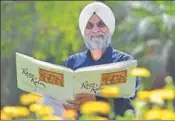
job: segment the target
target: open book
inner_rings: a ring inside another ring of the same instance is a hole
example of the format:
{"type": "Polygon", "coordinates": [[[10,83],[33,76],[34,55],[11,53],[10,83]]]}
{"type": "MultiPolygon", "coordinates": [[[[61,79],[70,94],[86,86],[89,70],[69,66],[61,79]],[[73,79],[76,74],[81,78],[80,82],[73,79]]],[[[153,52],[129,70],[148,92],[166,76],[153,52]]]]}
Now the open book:
{"type": "Polygon", "coordinates": [[[132,60],[124,61],[116,63],[106,64],[94,66],[83,67],[78,69],[74,71],[69,68],[62,66],[53,64],[35,59],[31,57],[18,53],[16,53],[16,60],[17,80],[17,84],[18,88],[28,92],[44,95],[44,94],[49,95],[59,100],[72,100],[74,96],[74,94],[83,92],[90,93],[100,96],[100,89],[102,89],[104,85],[115,86],[117,85],[120,89],[120,97],[121,97],[125,98],[134,96],[135,94],[136,77],[134,77],[130,76],[129,71],[137,66],[137,62],[136,60],[132,60]]]}

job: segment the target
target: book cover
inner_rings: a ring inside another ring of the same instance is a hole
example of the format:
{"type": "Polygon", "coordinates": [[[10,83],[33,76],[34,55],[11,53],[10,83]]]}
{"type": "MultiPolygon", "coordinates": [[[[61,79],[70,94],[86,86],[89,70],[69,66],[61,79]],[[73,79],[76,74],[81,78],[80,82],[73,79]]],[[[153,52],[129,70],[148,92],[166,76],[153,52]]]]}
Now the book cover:
{"type": "Polygon", "coordinates": [[[95,94],[101,96],[100,93],[100,89],[102,89],[104,85],[114,86],[118,86],[120,89],[120,97],[127,98],[127,97],[131,97],[135,95],[135,91],[136,77],[134,77],[130,76],[129,71],[137,66],[137,61],[135,60],[131,60],[114,63],[98,65],[94,66],[83,67],[78,69],[75,71],[69,68],[59,65],[52,64],[47,62],[41,61],[20,53],[16,53],[16,62],[17,80],[17,84],[18,88],[28,92],[35,93],[42,95],[50,95],[55,98],[59,100],[72,100],[74,96],[74,94],[83,92],[95,94]]]}

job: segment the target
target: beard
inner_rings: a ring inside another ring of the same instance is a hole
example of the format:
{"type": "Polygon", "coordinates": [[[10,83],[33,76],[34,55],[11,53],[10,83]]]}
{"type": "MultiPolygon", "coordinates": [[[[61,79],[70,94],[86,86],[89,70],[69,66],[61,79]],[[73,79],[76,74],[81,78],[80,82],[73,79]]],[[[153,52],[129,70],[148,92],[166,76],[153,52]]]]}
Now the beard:
{"type": "Polygon", "coordinates": [[[102,32],[94,33],[91,32],[88,36],[84,37],[85,44],[87,48],[91,51],[100,50],[104,50],[110,45],[111,41],[111,35],[110,33],[106,34],[102,32]]]}

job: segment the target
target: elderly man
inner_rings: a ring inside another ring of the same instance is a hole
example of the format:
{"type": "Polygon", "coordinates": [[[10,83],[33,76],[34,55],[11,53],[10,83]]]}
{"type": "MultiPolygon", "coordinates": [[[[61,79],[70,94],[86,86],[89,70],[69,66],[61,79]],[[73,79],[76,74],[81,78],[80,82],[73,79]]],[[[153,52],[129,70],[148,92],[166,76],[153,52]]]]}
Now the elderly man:
{"type": "MultiPolygon", "coordinates": [[[[109,7],[104,4],[100,2],[93,2],[89,4],[88,4],[82,11],[79,17],[79,26],[86,46],[88,50],[71,56],[65,61],[64,66],[65,66],[74,70],[78,69],[79,68],[87,66],[91,66],[110,63],[116,63],[122,61],[130,60],[134,58],[133,57],[123,52],[114,49],[111,45],[111,38],[114,32],[115,28],[115,19],[114,15],[112,11],[109,7]]],[[[80,94],[76,94],[75,96],[75,100],[69,101],[67,102],[72,105],[64,105],[64,108],[74,108],[79,109],[80,105],[86,101],[95,100],[103,100],[103,101],[107,100],[107,99],[90,94],[86,93],[82,93],[80,94]]],[[[129,97],[131,98],[116,98],[114,103],[115,113],[122,116],[127,109],[132,109],[130,102],[134,97],[129,97]]],[[[57,108],[56,110],[56,106],[52,105],[52,106],[55,110],[55,112],[59,112],[61,108],[57,104],[57,108]]],[[[138,89],[138,80],[135,80],[137,81],[132,83],[136,83],[136,92],[138,89]]],[[[46,102],[49,102],[49,98],[48,100],[46,96],[46,102]]]]}

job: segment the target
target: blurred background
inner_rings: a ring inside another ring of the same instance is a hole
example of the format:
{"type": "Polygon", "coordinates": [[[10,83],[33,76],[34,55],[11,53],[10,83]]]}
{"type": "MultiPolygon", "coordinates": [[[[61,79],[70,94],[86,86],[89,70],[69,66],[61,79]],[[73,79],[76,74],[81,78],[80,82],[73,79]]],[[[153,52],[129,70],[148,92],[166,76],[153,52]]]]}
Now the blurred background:
{"type": "MultiPolygon", "coordinates": [[[[78,18],[81,11],[84,6],[91,1],[27,1],[1,1],[1,107],[8,105],[17,105],[19,102],[19,95],[25,92],[17,88],[16,79],[16,68],[15,53],[17,52],[32,56],[37,59],[56,64],[62,65],[68,56],[86,50],[78,25],[78,18]]],[[[112,9],[116,18],[116,29],[112,39],[113,48],[123,51],[132,55],[137,59],[140,67],[144,67],[149,69],[151,73],[151,77],[141,80],[142,87],[149,90],[162,87],[164,84],[164,77],[168,75],[172,76],[175,81],[175,5],[175,1],[102,1],[112,9]]]]}

